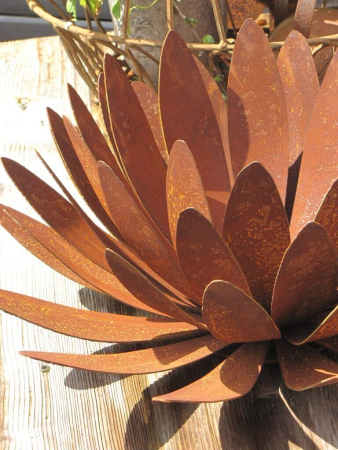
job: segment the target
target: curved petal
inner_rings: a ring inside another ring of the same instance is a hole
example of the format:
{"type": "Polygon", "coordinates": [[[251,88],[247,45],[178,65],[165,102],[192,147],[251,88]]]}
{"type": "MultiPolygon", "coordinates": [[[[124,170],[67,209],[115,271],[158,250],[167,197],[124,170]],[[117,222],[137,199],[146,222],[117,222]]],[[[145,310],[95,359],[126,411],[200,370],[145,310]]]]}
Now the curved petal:
{"type": "Polygon", "coordinates": [[[220,350],[227,345],[223,342],[219,341],[210,335],[200,337],[170,345],[125,353],[98,355],[84,355],[36,352],[26,351],[20,353],[24,356],[50,363],[86,370],[100,372],[105,372],[119,374],[141,374],[161,372],[177,368],[202,359],[220,350]]]}
{"type": "Polygon", "coordinates": [[[100,202],[91,184],[90,180],[81,164],[80,160],[68,135],[66,128],[61,117],[51,109],[47,107],[47,111],[51,132],[54,138],[55,143],[60,155],[69,174],[75,185],[85,201],[94,213],[105,226],[111,225],[111,221],[109,217],[100,202]]]}
{"type": "Polygon", "coordinates": [[[111,167],[119,177],[123,177],[120,167],[115,156],[111,150],[99,127],[82,100],[75,90],[71,85],[68,85],[68,92],[75,118],[81,134],[88,147],[97,161],[102,160],[111,167]]]}
{"type": "Polygon", "coordinates": [[[99,163],[99,172],[102,188],[105,195],[108,207],[115,222],[123,237],[129,245],[140,257],[143,261],[165,279],[183,292],[188,294],[185,280],[177,262],[176,255],[173,249],[166,239],[157,228],[155,224],[151,222],[151,218],[147,217],[134,201],[125,187],[110,168],[103,163],[99,163]]]}
{"type": "Polygon", "coordinates": [[[316,342],[318,344],[322,346],[328,350],[334,353],[338,354],[338,335],[336,336],[331,336],[333,337],[323,339],[316,342]]]}
{"type": "Polygon", "coordinates": [[[304,149],[304,139],[306,130],[308,126],[319,90],[319,83],[312,55],[311,50],[305,38],[298,31],[293,31],[286,40],[280,51],[277,63],[282,83],[285,96],[288,117],[289,133],[289,165],[293,164],[304,149]]]}
{"type": "Polygon", "coordinates": [[[272,309],[272,317],[280,327],[289,326],[300,323],[314,316],[331,305],[337,286],[337,258],[333,242],[327,232],[321,225],[310,221],[303,229],[287,250],[282,262],[277,276],[273,294],[272,309]]]}
{"type": "Polygon", "coordinates": [[[78,309],[45,301],[8,291],[0,290],[0,309],[27,321],[65,335],[93,341],[106,342],[135,342],[159,339],[168,339],[181,336],[190,336],[202,332],[193,326],[185,323],[176,322],[169,319],[148,318],[96,312],[78,309]]]}
{"type": "Polygon", "coordinates": [[[321,86],[305,138],[305,143],[296,196],[291,223],[291,234],[294,238],[308,221],[313,221],[322,202],[326,194],[332,185],[338,178],[338,154],[337,150],[338,132],[338,124],[336,119],[338,115],[338,104],[337,100],[338,92],[338,53],[337,51],[331,61],[323,82],[321,86]]]}
{"type": "Polygon", "coordinates": [[[248,393],[254,385],[259,375],[264,362],[269,344],[264,342],[259,343],[249,343],[241,345],[236,351],[217,367],[201,379],[178,390],[170,393],[153,398],[153,401],[169,402],[208,403],[233,400],[241,397],[248,393]]]}
{"type": "Polygon", "coordinates": [[[183,311],[179,306],[172,302],[165,292],[152,282],[133,266],[117,254],[107,249],[106,254],[107,260],[113,272],[120,281],[130,293],[142,302],[154,309],[156,309],[161,313],[180,321],[189,323],[202,329],[207,329],[201,322],[201,317],[195,314],[183,311]]]}
{"type": "Polygon", "coordinates": [[[338,252],[338,180],[336,180],[331,187],[327,193],[323,201],[315,218],[315,222],[316,222],[322,225],[330,235],[334,242],[338,252]]]}
{"type": "Polygon", "coordinates": [[[170,239],[166,202],[165,182],[166,176],[166,166],[159,151],[151,129],[144,112],[130,83],[117,60],[107,53],[104,60],[104,70],[109,111],[112,128],[116,144],[125,170],[138,196],[152,218],[166,236],[170,239]]]}
{"type": "Polygon", "coordinates": [[[51,228],[17,211],[7,207],[6,210],[21,226],[33,236],[33,238],[57,259],[67,266],[69,269],[82,278],[96,289],[105,293],[130,306],[158,314],[157,310],[149,307],[130,294],[113,274],[103,269],[94,263],[79,252],[51,228]]]}
{"type": "Polygon", "coordinates": [[[229,142],[234,173],[235,177],[246,166],[254,161],[258,161],[269,171],[275,182],[281,197],[284,203],[286,190],[289,155],[288,126],[286,106],[282,84],[279,75],[275,58],[265,33],[252,19],[247,19],[241,28],[237,36],[229,73],[228,88],[228,118],[229,142]]]}
{"type": "Polygon", "coordinates": [[[38,258],[54,270],[60,273],[70,279],[91,289],[96,289],[92,285],[78,275],[56,257],[39,242],[23,227],[11,215],[12,209],[3,205],[0,205],[0,220],[1,226],[15,238],[22,245],[35,256],[38,258]]]}
{"type": "Polygon", "coordinates": [[[282,333],[287,339],[290,342],[295,345],[301,345],[310,342],[315,341],[333,336],[338,335],[338,306],[329,312],[325,318],[314,330],[306,328],[304,323],[304,327],[294,327],[286,330],[282,333]]]}
{"type": "Polygon", "coordinates": [[[182,212],[179,218],[177,232],[177,253],[180,265],[185,276],[196,293],[202,299],[205,288],[212,280],[221,280],[230,282],[250,295],[250,290],[243,273],[237,261],[229,248],[209,221],[193,208],[191,208],[182,212]]]}
{"type": "Polygon", "coordinates": [[[109,267],[104,257],[105,245],[96,235],[72,205],[63,197],[47,184],[27,169],[14,161],[6,158],[1,159],[8,174],[22,194],[43,219],[67,240],[92,261],[109,271],[109,267]]]}
{"type": "Polygon", "coordinates": [[[191,207],[197,210],[211,222],[212,221],[209,207],[200,175],[196,166],[195,161],[191,152],[187,145],[184,141],[176,141],[171,151],[168,165],[166,186],[167,196],[167,204],[170,230],[173,244],[176,245],[176,232],[180,213],[187,208],[191,207]]]}
{"type": "Polygon", "coordinates": [[[216,228],[220,229],[224,216],[225,208],[230,190],[229,176],[219,126],[207,91],[200,73],[192,55],[185,42],[175,31],[170,31],[167,36],[163,45],[160,65],[159,90],[160,113],[163,131],[168,151],[170,152],[175,142],[180,139],[185,141],[193,153],[208,199],[212,217],[216,228]]]}
{"type": "Polygon", "coordinates": [[[276,339],[280,339],[280,332],[271,318],[263,308],[252,298],[230,283],[222,281],[214,281],[209,284],[204,293],[203,302],[202,315],[209,330],[216,338],[229,343],[236,343],[262,341],[276,339]]]}
{"type": "Polygon", "coordinates": [[[252,295],[266,310],[270,312],[272,293],[276,275],[285,251],[290,243],[288,220],[281,200],[273,180],[270,175],[260,163],[254,162],[241,171],[238,176],[231,194],[226,212],[224,224],[224,239],[239,263],[248,282],[252,295]]]}
{"type": "Polygon", "coordinates": [[[291,389],[297,391],[333,384],[338,382],[338,364],[330,360],[308,345],[300,346],[294,346],[284,340],[275,342],[279,362],[284,380],[287,386],[291,389]]]}
{"type": "Polygon", "coordinates": [[[157,145],[162,157],[166,163],[168,163],[169,157],[165,144],[162,131],[159,113],[159,109],[158,98],[156,93],[151,87],[144,83],[139,81],[132,82],[132,87],[136,94],[144,112],[153,134],[157,145]]]}

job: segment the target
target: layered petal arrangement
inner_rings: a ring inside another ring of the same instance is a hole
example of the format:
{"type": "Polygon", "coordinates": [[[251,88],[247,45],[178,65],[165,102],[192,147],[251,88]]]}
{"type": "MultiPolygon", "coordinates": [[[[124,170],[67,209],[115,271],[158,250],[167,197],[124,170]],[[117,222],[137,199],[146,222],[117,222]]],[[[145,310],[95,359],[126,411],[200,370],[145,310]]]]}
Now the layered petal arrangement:
{"type": "Polygon", "coordinates": [[[264,33],[252,20],[247,20],[238,34],[230,70],[227,104],[208,72],[190,52],[181,38],[174,32],[168,33],[161,56],[159,94],[139,82],[131,84],[114,58],[106,54],[103,73],[99,77],[99,95],[109,143],[72,87],[69,92],[77,126],[49,109],[49,119],[55,143],[76,187],[103,227],[96,225],[66,189],[46,162],[42,161],[65,195],[59,194],[27,169],[4,157],[3,163],[11,179],[47,225],[39,222],[7,206],[0,206],[1,225],[31,252],[57,271],[88,288],[103,292],[128,305],[148,312],[150,317],[124,316],[76,309],[6,291],[0,291],[0,308],[4,311],[56,332],[84,339],[106,342],[152,342],[154,347],[123,353],[97,355],[21,352],[25,356],[51,363],[82,369],[120,374],[143,374],[170,370],[202,359],[217,352],[223,361],[204,377],[178,390],[155,398],[164,402],[213,402],[231,400],[245,395],[254,385],[264,364],[278,359],[286,385],[296,391],[338,382],[338,365],[325,349],[338,353],[337,258],[338,230],[338,53],[334,56],[320,89],[310,50],[304,37],[295,31],[290,34],[276,62],[264,33]]]}

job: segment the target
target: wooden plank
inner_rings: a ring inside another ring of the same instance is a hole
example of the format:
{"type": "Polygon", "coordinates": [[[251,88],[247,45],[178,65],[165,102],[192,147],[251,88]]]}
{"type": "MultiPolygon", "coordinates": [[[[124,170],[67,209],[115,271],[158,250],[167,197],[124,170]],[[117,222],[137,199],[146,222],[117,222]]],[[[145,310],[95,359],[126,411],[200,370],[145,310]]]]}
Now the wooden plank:
{"type": "MultiPolygon", "coordinates": [[[[61,336],[2,313],[2,328],[0,332],[0,450],[84,449],[143,450],[221,450],[319,449],[332,450],[338,448],[337,421],[338,389],[334,386],[302,393],[292,393],[285,388],[281,380],[278,367],[274,365],[266,367],[253,391],[241,400],[223,404],[199,405],[151,403],[151,397],[177,389],[204,374],[221,360],[217,357],[168,373],[143,376],[120,376],[90,373],[53,366],[49,372],[41,372],[39,363],[19,356],[18,352],[23,349],[32,350],[84,353],[141,349],[143,345],[93,343],[61,336]]],[[[72,187],[68,174],[62,166],[49,134],[45,111],[47,105],[71,117],[65,82],[70,81],[87,104],[91,103],[86,86],[75,72],[60,46],[58,39],[52,37],[0,44],[0,70],[2,77],[0,88],[0,153],[22,163],[55,187],[34,154],[34,147],[44,156],[82,205],[82,201],[72,187]]],[[[91,292],[55,273],[32,256],[0,228],[0,284],[2,288],[71,306],[121,313],[131,313],[131,309],[116,302],[106,296],[91,292]]],[[[0,172],[0,200],[6,204],[37,217],[13,186],[1,167],[0,172]]]]}

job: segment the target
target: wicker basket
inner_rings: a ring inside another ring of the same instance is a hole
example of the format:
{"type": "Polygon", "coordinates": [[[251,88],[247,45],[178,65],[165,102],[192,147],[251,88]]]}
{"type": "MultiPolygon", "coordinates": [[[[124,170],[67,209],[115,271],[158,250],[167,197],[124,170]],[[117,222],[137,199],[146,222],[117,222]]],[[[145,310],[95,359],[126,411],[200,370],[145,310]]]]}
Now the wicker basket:
{"type": "MultiPolygon", "coordinates": [[[[84,11],[88,27],[84,28],[77,26],[71,19],[65,8],[66,0],[60,0],[64,8],[58,5],[55,0],[48,0],[49,4],[54,7],[57,17],[49,13],[38,0],[26,0],[30,9],[43,19],[51,24],[60,37],[71,60],[78,71],[93,93],[97,96],[96,84],[98,75],[102,70],[103,59],[105,52],[109,51],[115,55],[130,76],[135,72],[138,79],[154,87],[153,81],[144,66],[136,55],[140,54],[144,55],[155,63],[160,62],[150,53],[149,49],[162,46],[163,40],[150,40],[133,38],[128,35],[128,13],[132,0],[125,0],[124,16],[120,35],[114,35],[106,32],[99,18],[93,15],[89,7],[84,11]],[[95,24],[99,31],[93,31],[93,24],[95,24]]],[[[218,43],[207,44],[199,42],[188,43],[188,47],[195,53],[203,52],[208,55],[209,69],[212,74],[215,68],[214,61],[216,56],[222,55],[223,60],[230,61],[234,43],[234,39],[227,39],[226,23],[221,5],[229,4],[229,0],[210,0],[212,7],[219,39],[218,43]]],[[[305,35],[310,31],[305,29],[310,25],[315,2],[314,0],[299,0],[296,15],[299,9],[299,17],[304,17],[304,9],[308,18],[304,29],[299,29],[305,35]]],[[[324,47],[338,41],[338,34],[308,39],[309,44],[318,46],[324,47]]],[[[174,29],[174,10],[175,0],[166,0],[166,22],[168,31],[174,29]]],[[[275,11],[275,19],[281,18],[287,14],[288,0],[275,0],[271,3],[275,11]]],[[[278,49],[282,46],[283,42],[271,42],[272,49],[278,49]]],[[[298,29],[305,25],[298,24],[298,29]]]]}

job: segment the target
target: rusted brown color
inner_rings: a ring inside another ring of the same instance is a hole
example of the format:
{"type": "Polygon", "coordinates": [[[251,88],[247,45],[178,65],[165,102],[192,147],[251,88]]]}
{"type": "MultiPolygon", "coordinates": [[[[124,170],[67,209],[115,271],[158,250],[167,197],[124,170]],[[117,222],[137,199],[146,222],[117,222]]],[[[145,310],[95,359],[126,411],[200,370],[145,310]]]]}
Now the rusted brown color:
{"type": "Polygon", "coordinates": [[[319,84],[310,48],[302,35],[294,31],[287,38],[279,54],[277,63],[284,91],[288,115],[289,135],[289,165],[292,165],[303,151],[305,133],[308,126],[319,90],[319,84]],[[306,83],[304,79],[304,73],[306,73],[306,83]]]}
{"type": "Polygon", "coordinates": [[[131,183],[140,199],[151,216],[166,236],[170,238],[166,205],[165,188],[166,166],[158,148],[148,121],[133,88],[126,77],[119,64],[111,55],[105,55],[104,68],[107,98],[111,124],[114,137],[125,170],[131,183]]]}
{"type": "Polygon", "coordinates": [[[338,155],[337,151],[338,131],[336,120],[338,113],[338,102],[336,101],[338,94],[338,52],[336,52],[331,62],[320,90],[308,128],[305,139],[305,143],[296,196],[291,224],[291,236],[294,238],[303,226],[309,221],[314,220],[318,210],[325,196],[329,189],[338,177],[338,155]]]}
{"type": "Polygon", "coordinates": [[[284,253],[290,242],[287,217],[280,197],[273,179],[262,165],[256,162],[246,167],[238,176],[231,194],[225,216],[223,236],[225,241],[238,261],[248,282],[252,295],[266,310],[270,311],[271,296],[277,272],[284,253]]]}
{"type": "MultiPolygon", "coordinates": [[[[227,0],[227,3],[232,15],[235,27],[239,29],[245,21],[245,20],[250,18],[255,19],[261,14],[264,8],[264,4],[258,0],[227,0]]],[[[233,28],[233,23],[228,16],[228,28],[233,28]]]]}
{"type": "Polygon", "coordinates": [[[337,285],[337,255],[333,243],[326,230],[320,225],[313,222],[306,225],[293,242],[286,252],[277,276],[273,294],[272,309],[272,317],[279,326],[289,326],[300,323],[314,316],[332,304],[337,285]]]}
{"type": "Polygon", "coordinates": [[[137,317],[89,311],[69,307],[2,290],[0,290],[0,309],[6,312],[22,318],[27,321],[62,334],[83,339],[105,342],[131,342],[168,339],[179,336],[191,336],[201,332],[197,328],[186,323],[175,322],[169,319],[164,319],[141,317],[137,317]]]}
{"type": "Polygon", "coordinates": [[[176,141],[171,151],[170,156],[167,174],[166,188],[167,194],[167,204],[170,230],[173,244],[176,245],[176,234],[179,217],[181,212],[188,208],[194,208],[198,211],[210,221],[212,221],[209,205],[205,193],[201,178],[199,173],[193,156],[185,141],[176,141]]]}
{"type": "Polygon", "coordinates": [[[301,347],[293,346],[285,341],[276,341],[276,348],[284,380],[287,386],[291,389],[299,391],[316,387],[323,386],[338,382],[338,364],[324,356],[307,344],[301,347]]]}
{"type": "Polygon", "coordinates": [[[204,377],[191,384],[171,393],[154,398],[153,401],[169,402],[206,403],[233,400],[242,396],[248,393],[255,383],[259,375],[265,359],[268,347],[267,343],[261,342],[259,343],[250,343],[244,344],[223,362],[204,377]],[[239,378],[238,373],[244,374],[239,378]]]}
{"type": "Polygon", "coordinates": [[[294,29],[302,34],[305,38],[309,38],[310,34],[313,15],[314,9],[315,8],[316,0],[298,0],[294,20],[294,29]]]}
{"type": "Polygon", "coordinates": [[[199,70],[194,59],[183,40],[174,32],[170,32],[167,36],[163,48],[161,60],[159,91],[160,113],[165,140],[169,154],[176,140],[184,140],[192,152],[199,170],[209,203],[211,213],[216,229],[220,230],[223,222],[225,208],[230,190],[230,184],[228,170],[225,158],[221,135],[215,113],[199,70]]]}
{"type": "Polygon", "coordinates": [[[191,208],[182,212],[179,218],[177,236],[177,252],[180,265],[186,278],[201,301],[205,289],[210,282],[214,280],[219,280],[228,281],[235,285],[250,295],[250,289],[242,271],[237,261],[229,248],[209,221],[195,209],[191,208]]]}
{"type": "Polygon", "coordinates": [[[142,302],[160,313],[173,318],[177,320],[184,321],[202,329],[207,329],[202,323],[202,316],[183,311],[180,307],[171,302],[166,293],[153,283],[134,267],[120,256],[110,250],[107,250],[106,255],[107,260],[113,271],[116,276],[129,292],[142,302]]]}
{"type": "Polygon", "coordinates": [[[203,299],[203,318],[209,329],[215,337],[228,343],[252,342],[268,340],[280,338],[280,332],[269,315],[256,301],[239,289],[230,283],[222,281],[213,281],[208,286],[205,291],[203,299]]]}
{"type": "Polygon", "coordinates": [[[159,372],[170,370],[199,360],[211,354],[220,350],[227,345],[223,342],[219,341],[209,334],[208,336],[198,337],[187,341],[169,345],[131,352],[105,355],[78,355],[36,352],[22,352],[23,355],[49,363],[93,371],[121,374],[141,374],[159,372]]]}
{"type": "Polygon", "coordinates": [[[159,113],[159,109],[158,98],[156,92],[150,87],[144,83],[138,81],[132,82],[132,86],[136,94],[144,112],[151,129],[157,145],[160,152],[165,162],[168,163],[169,155],[166,148],[163,136],[160,119],[159,113]]]}
{"type": "Polygon", "coordinates": [[[338,306],[332,311],[330,311],[322,322],[313,330],[306,327],[306,323],[304,324],[304,328],[300,327],[295,327],[287,329],[283,334],[292,344],[297,345],[302,345],[306,343],[315,341],[327,338],[338,334],[338,306]]]}
{"type": "Polygon", "coordinates": [[[288,125],[286,103],[276,61],[264,32],[253,20],[248,19],[242,27],[236,40],[228,82],[228,118],[229,140],[233,169],[235,178],[242,168],[254,161],[258,161],[269,171],[277,186],[283,202],[285,198],[289,156],[288,143],[288,125]]]}
{"type": "Polygon", "coordinates": [[[104,314],[66,307],[8,292],[0,292],[0,309],[60,333],[91,340],[121,342],[163,340],[163,346],[135,352],[110,355],[70,355],[24,352],[26,356],[78,368],[119,373],[148,373],[173,369],[213,354],[229,344],[236,344],[227,349],[228,358],[206,376],[175,392],[157,397],[159,401],[213,402],[231,400],[246,394],[255,382],[264,363],[269,341],[274,339],[287,386],[297,390],[338,382],[337,366],[305,343],[338,352],[337,287],[338,200],[336,106],[338,93],[336,81],[337,56],[333,61],[317,99],[318,84],[307,45],[300,35],[293,31],[281,52],[278,63],[281,79],[265,38],[252,22],[248,21],[242,29],[234,51],[229,109],[230,142],[228,138],[226,104],[212,77],[173,31],[169,33],[162,53],[159,100],[153,91],[139,83],[131,85],[115,60],[108,55],[98,85],[102,112],[112,146],[108,144],[88,110],[71,87],[70,95],[78,127],[49,110],[51,128],[62,158],[76,186],[97,218],[89,216],[43,157],[38,155],[65,198],[24,167],[4,158],[5,168],[23,194],[49,226],[43,224],[9,207],[0,205],[0,221],[6,230],[42,261],[76,282],[109,295],[130,306],[162,317],[157,319],[104,314]],[[292,218],[294,236],[298,235],[291,245],[288,218],[292,218]],[[169,338],[185,340],[176,344],[166,345],[169,338]],[[289,202],[283,206],[286,184],[289,202]],[[297,172],[300,166],[300,179],[297,191],[297,172]],[[288,146],[288,127],[292,143],[288,146]],[[296,195],[295,212],[291,207],[296,195]]]}

